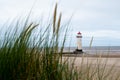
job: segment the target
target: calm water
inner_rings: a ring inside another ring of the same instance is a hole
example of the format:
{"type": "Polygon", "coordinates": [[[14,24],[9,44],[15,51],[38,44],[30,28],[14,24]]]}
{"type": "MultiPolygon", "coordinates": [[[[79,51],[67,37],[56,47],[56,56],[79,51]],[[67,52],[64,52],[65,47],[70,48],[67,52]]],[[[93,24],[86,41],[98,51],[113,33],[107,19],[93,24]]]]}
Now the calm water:
{"type": "MultiPolygon", "coordinates": [[[[83,51],[86,53],[93,54],[109,54],[107,53],[112,54],[120,54],[120,46],[96,46],[92,47],[91,48],[89,47],[83,47],[83,51]]],[[[69,47],[71,48],[66,47],[64,50],[64,52],[68,52],[68,51],[72,52],[77,48],[75,47],[69,47]]]]}

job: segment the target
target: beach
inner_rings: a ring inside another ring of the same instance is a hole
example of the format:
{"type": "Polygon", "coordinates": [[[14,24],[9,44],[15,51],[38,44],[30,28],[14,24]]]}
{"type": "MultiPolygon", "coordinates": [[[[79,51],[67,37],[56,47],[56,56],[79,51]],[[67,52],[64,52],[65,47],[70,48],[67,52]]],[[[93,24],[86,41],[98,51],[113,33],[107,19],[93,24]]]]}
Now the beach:
{"type": "Polygon", "coordinates": [[[108,65],[106,66],[111,66],[115,65],[116,68],[117,66],[120,70],[120,58],[111,57],[113,58],[107,58],[103,57],[105,58],[101,57],[63,57],[63,60],[68,59],[69,59],[70,62],[74,62],[72,61],[76,62],[74,64],[77,66],[81,65],[81,63],[85,64],[90,63],[93,65],[98,64],[99,60],[100,62],[101,66],[102,65],[106,63],[108,65]]]}
{"type": "Polygon", "coordinates": [[[74,47],[68,48],[64,48],[63,59],[64,57],[64,59],[69,57],[70,61],[71,60],[75,59],[75,65],[79,65],[80,64],[83,59],[84,61],[84,63],[89,62],[93,63],[91,64],[96,64],[97,62],[95,61],[101,60],[102,63],[101,64],[105,63],[103,62],[107,62],[107,65],[111,66],[115,64],[116,67],[120,67],[120,47],[118,46],[111,46],[113,47],[107,46],[97,46],[93,47],[90,48],[88,47],[83,47],[83,53],[81,54],[74,54],[74,52],[76,48],[74,47]]]}
{"type": "Polygon", "coordinates": [[[106,76],[111,80],[119,80],[119,78],[117,79],[115,78],[119,76],[120,72],[120,56],[119,58],[117,57],[112,56],[114,57],[110,56],[112,57],[104,57],[106,56],[102,57],[94,56],[95,57],[89,56],[84,56],[86,57],[82,56],[77,57],[79,56],[76,57],[74,56],[75,57],[71,56],[63,56],[62,59],[63,61],[68,60],[69,65],[70,67],[74,65],[74,67],[78,70],[76,71],[85,72],[85,71],[91,74],[94,74],[95,73],[99,75],[104,74],[103,76],[104,76],[108,75],[106,76]]]}
{"type": "Polygon", "coordinates": [[[104,72],[104,75],[109,74],[110,77],[111,75],[112,79],[113,80],[117,80],[113,78],[115,78],[116,75],[117,77],[119,73],[120,75],[120,47],[111,47],[109,50],[108,47],[92,47],[91,49],[89,48],[83,48],[83,51],[85,51],[81,54],[74,54],[75,48],[65,48],[64,51],[62,59],[64,62],[64,60],[68,60],[70,66],[74,64],[74,65],[77,69],[81,69],[81,67],[83,67],[82,70],[84,67],[86,71],[87,70],[90,68],[91,69],[92,67],[92,69],[91,73],[95,71],[99,70],[104,72]],[[112,77],[113,76],[115,77],[112,77]]]}

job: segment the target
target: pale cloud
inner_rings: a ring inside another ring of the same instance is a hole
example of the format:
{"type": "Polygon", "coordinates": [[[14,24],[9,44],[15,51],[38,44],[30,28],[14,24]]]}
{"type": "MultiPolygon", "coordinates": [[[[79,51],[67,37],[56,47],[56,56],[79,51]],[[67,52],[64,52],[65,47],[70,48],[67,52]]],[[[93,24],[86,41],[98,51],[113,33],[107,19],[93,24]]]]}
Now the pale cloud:
{"type": "Polygon", "coordinates": [[[62,12],[62,22],[66,22],[69,21],[70,18],[73,14],[72,21],[72,25],[73,31],[70,32],[74,35],[72,36],[75,37],[75,34],[79,31],[81,31],[82,32],[84,37],[91,37],[93,36],[97,38],[108,38],[120,40],[119,36],[120,36],[119,32],[120,28],[120,0],[9,0],[0,0],[0,24],[3,23],[9,19],[10,19],[17,16],[23,16],[27,14],[33,6],[32,12],[32,16],[33,18],[39,16],[43,15],[44,18],[47,22],[48,17],[52,15],[55,3],[58,2],[58,13],[62,12]],[[35,5],[34,3],[35,1],[35,5]]]}
{"type": "Polygon", "coordinates": [[[35,15],[31,17],[38,16],[38,18],[41,14],[48,15],[49,15],[51,7],[52,9],[53,7],[52,2],[48,0],[10,0],[12,1],[5,0],[1,0],[0,3],[0,23],[4,23],[8,20],[12,18],[14,18],[18,16],[24,17],[25,15],[29,14],[29,13],[32,8],[32,15],[35,15]]]}
{"type": "Polygon", "coordinates": [[[118,0],[68,0],[70,1],[66,0],[62,2],[66,2],[66,3],[62,3],[62,11],[66,12],[65,13],[64,15],[63,13],[65,20],[68,20],[71,15],[73,15],[70,13],[74,13],[72,14],[74,15],[72,20],[75,26],[73,27],[80,26],[81,26],[81,25],[85,27],[85,29],[96,29],[97,31],[97,27],[99,30],[100,28],[103,29],[116,29],[116,30],[120,29],[119,27],[120,25],[120,10],[119,12],[120,8],[120,4],[119,6],[120,1],[118,0]],[[64,5],[68,2],[70,3],[66,5],[64,5]],[[85,25],[90,25],[88,26],[85,25]]]}
{"type": "Polygon", "coordinates": [[[92,37],[92,36],[96,38],[101,38],[99,37],[103,38],[107,38],[120,39],[119,35],[120,37],[119,31],[109,30],[97,30],[95,31],[90,31],[92,32],[88,31],[82,31],[83,35],[83,36],[88,37],[92,37]]]}

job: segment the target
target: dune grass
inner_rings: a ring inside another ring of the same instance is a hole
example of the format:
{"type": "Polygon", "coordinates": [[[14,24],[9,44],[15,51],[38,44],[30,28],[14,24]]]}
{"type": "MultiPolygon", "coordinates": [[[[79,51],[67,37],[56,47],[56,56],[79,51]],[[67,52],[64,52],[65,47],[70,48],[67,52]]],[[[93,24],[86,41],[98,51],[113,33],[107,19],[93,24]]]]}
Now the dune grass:
{"type": "MultiPolygon", "coordinates": [[[[1,47],[0,50],[0,80],[113,80],[113,78],[111,78],[110,74],[113,69],[113,67],[111,67],[107,72],[109,73],[105,73],[106,67],[107,62],[103,65],[105,66],[100,67],[100,62],[98,59],[98,64],[95,65],[97,66],[92,66],[92,63],[87,63],[85,66],[84,61],[84,56],[83,59],[81,61],[81,65],[76,67],[74,64],[75,60],[75,58],[74,57],[73,61],[69,61],[69,58],[65,59],[63,59],[62,55],[66,37],[68,27],[64,26],[63,26],[65,29],[64,34],[65,32],[64,40],[62,40],[62,43],[59,43],[59,35],[63,32],[59,32],[61,31],[61,20],[62,16],[61,12],[57,20],[57,4],[56,4],[53,15],[53,21],[52,23],[48,23],[47,27],[45,26],[42,32],[40,29],[39,35],[38,33],[37,37],[33,36],[34,33],[37,27],[41,27],[40,26],[39,24],[31,23],[33,22],[29,23],[28,22],[26,18],[24,25],[20,26],[18,21],[15,27],[20,28],[18,27],[22,27],[24,28],[20,31],[16,30],[18,29],[13,29],[13,31],[11,33],[10,31],[5,33],[4,37],[4,41],[0,42],[1,47]],[[59,44],[62,44],[61,48],[60,46],[59,48],[59,44]],[[52,32],[52,33],[50,32],[51,30],[52,32]]],[[[120,75],[116,74],[115,80],[119,80],[119,76],[120,75]]]]}
{"type": "MultiPolygon", "coordinates": [[[[53,15],[53,22],[51,23],[47,23],[48,25],[44,27],[46,29],[40,30],[40,31],[36,38],[35,36],[37,35],[33,35],[37,27],[40,27],[40,25],[32,22],[30,23],[28,22],[29,16],[28,16],[23,25],[18,25],[20,24],[19,21],[16,23],[15,27],[19,28],[17,29],[13,29],[11,33],[9,30],[9,32],[7,31],[4,36],[4,41],[1,42],[0,55],[0,80],[37,80],[35,79],[44,80],[50,80],[48,79],[55,80],[62,80],[63,73],[65,66],[64,67],[61,63],[62,60],[60,60],[62,56],[61,54],[64,46],[65,41],[65,37],[62,43],[61,42],[62,46],[61,48],[57,47],[59,46],[58,38],[59,39],[60,30],[60,26],[62,14],[59,15],[58,20],[57,19],[57,4],[56,4],[53,15]],[[24,29],[18,29],[22,27],[24,29]],[[52,30],[52,34],[51,32],[52,30]],[[58,53],[59,51],[59,55],[58,53]]],[[[66,35],[66,32],[65,33],[66,35]]]]}

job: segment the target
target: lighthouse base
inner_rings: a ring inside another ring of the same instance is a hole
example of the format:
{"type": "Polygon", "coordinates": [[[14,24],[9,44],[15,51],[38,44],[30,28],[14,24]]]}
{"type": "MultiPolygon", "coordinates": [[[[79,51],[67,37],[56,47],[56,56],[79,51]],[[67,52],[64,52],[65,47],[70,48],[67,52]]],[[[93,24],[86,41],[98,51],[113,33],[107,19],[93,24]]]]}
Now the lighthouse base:
{"type": "Polygon", "coordinates": [[[82,54],[83,52],[83,50],[81,49],[77,49],[73,52],[76,54],[82,54]]]}

